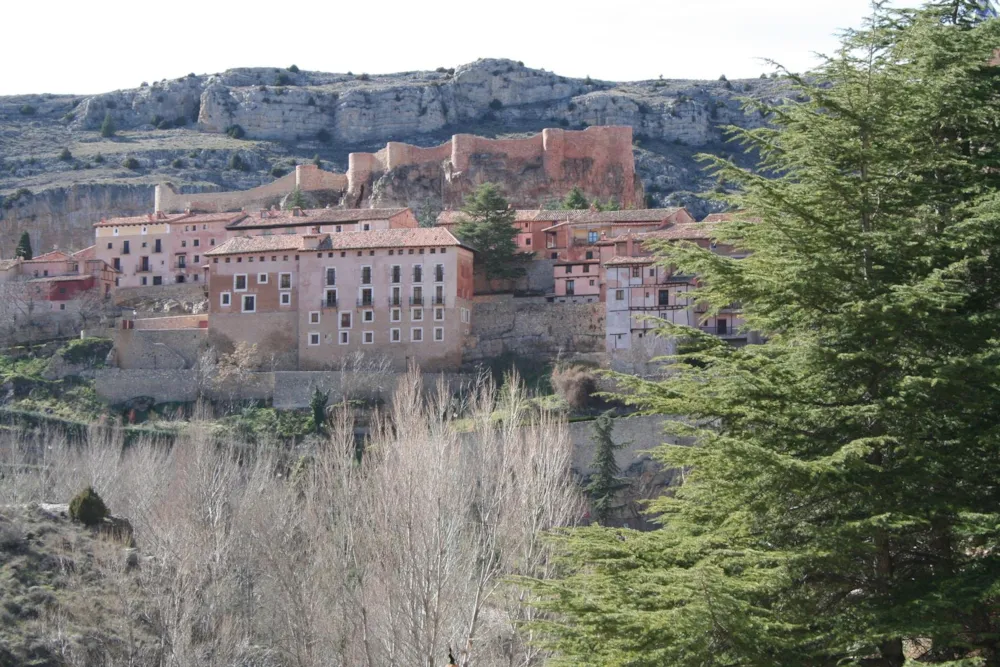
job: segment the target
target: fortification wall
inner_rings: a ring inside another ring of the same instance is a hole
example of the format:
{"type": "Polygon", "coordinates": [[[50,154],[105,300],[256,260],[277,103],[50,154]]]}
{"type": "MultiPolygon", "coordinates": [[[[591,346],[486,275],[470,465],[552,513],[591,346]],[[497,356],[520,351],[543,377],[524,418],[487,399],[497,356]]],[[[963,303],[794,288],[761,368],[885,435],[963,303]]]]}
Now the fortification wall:
{"type": "Polygon", "coordinates": [[[603,353],[605,346],[604,303],[582,304],[549,303],[542,297],[517,298],[510,295],[486,295],[474,297],[471,331],[467,338],[462,361],[467,364],[479,363],[508,353],[531,358],[552,359],[559,355],[603,353]]]}
{"type": "Polygon", "coordinates": [[[271,204],[276,199],[283,197],[291,192],[297,187],[304,192],[325,190],[342,191],[347,189],[348,179],[346,175],[325,171],[314,165],[298,165],[294,173],[290,173],[272,182],[244,191],[211,192],[201,193],[179,193],[169,184],[156,185],[154,204],[155,211],[180,212],[187,210],[198,212],[222,212],[256,208],[271,204]]]}
{"type": "Polygon", "coordinates": [[[115,332],[113,353],[116,366],[120,369],[143,370],[179,370],[195,368],[208,342],[208,330],[199,328],[177,329],[119,329],[115,332]]]}
{"type": "Polygon", "coordinates": [[[205,289],[203,285],[190,283],[153,286],[123,287],[116,288],[112,293],[114,304],[123,308],[138,305],[142,302],[152,300],[164,301],[170,299],[181,301],[199,302],[205,300],[205,289]]]}
{"type": "Polygon", "coordinates": [[[134,329],[139,330],[168,330],[191,329],[205,328],[207,326],[208,318],[207,314],[173,316],[154,318],[145,318],[134,320],[134,329]]]}

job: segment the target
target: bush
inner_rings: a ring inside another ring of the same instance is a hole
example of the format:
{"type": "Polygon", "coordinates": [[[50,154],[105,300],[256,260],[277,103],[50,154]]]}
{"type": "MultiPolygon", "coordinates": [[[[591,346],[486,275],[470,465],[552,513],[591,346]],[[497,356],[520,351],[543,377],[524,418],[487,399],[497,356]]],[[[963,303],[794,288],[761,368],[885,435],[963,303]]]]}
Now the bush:
{"type": "Polygon", "coordinates": [[[596,390],[597,385],[595,376],[591,370],[580,366],[555,367],[552,372],[551,383],[556,392],[574,409],[583,409],[587,407],[591,396],[596,390]]]}
{"type": "Polygon", "coordinates": [[[108,339],[90,337],[72,340],[60,350],[61,357],[67,362],[73,364],[87,364],[95,367],[103,365],[108,354],[112,348],[113,342],[108,339]]]}
{"type": "Polygon", "coordinates": [[[370,81],[371,79],[370,75],[366,73],[362,73],[356,77],[358,79],[356,80],[365,81],[370,81]]]}
{"type": "Polygon", "coordinates": [[[503,108],[503,104],[499,99],[494,98],[489,104],[489,108],[494,111],[498,111],[503,108]]]}
{"type": "Polygon", "coordinates": [[[235,124],[226,128],[225,133],[232,138],[237,139],[241,139],[245,136],[245,132],[241,126],[237,124],[235,124]]]}
{"type": "Polygon", "coordinates": [[[180,169],[184,168],[185,164],[183,160],[179,158],[175,158],[171,163],[171,167],[176,169],[180,169]]]}
{"type": "Polygon", "coordinates": [[[72,155],[68,148],[64,147],[59,154],[58,159],[62,161],[68,161],[72,160],[72,155]]]}
{"type": "Polygon", "coordinates": [[[315,106],[316,104],[314,97],[310,96],[307,100],[306,105],[309,106],[315,106]]]}
{"type": "Polygon", "coordinates": [[[122,166],[126,168],[131,170],[135,170],[139,169],[140,165],[139,161],[133,157],[128,157],[123,161],[122,166]]]}
{"type": "Polygon", "coordinates": [[[249,171],[250,168],[246,161],[241,158],[239,154],[234,153],[230,157],[228,164],[228,169],[243,171],[249,171]]]}
{"type": "Polygon", "coordinates": [[[275,178],[279,178],[287,174],[289,170],[277,165],[273,165],[270,171],[270,175],[275,178]]]}
{"type": "Polygon", "coordinates": [[[94,489],[89,486],[73,498],[69,504],[69,512],[71,519],[90,527],[100,524],[108,514],[108,510],[104,502],[94,489]]]}
{"type": "Polygon", "coordinates": [[[322,166],[322,162],[321,158],[319,154],[315,154],[312,162],[316,166],[321,168],[322,166]]]}
{"type": "Polygon", "coordinates": [[[20,107],[19,111],[21,115],[30,116],[36,115],[37,111],[35,107],[31,105],[26,104],[20,107]]]}
{"type": "Polygon", "coordinates": [[[62,116],[62,120],[68,123],[74,121],[76,116],[75,112],[69,111],[71,112],[68,112],[62,116]]]}
{"type": "Polygon", "coordinates": [[[116,132],[116,127],[110,112],[106,112],[105,116],[100,129],[100,135],[104,138],[109,138],[114,136],[116,132]]]}
{"type": "Polygon", "coordinates": [[[94,158],[94,162],[98,164],[103,164],[105,163],[105,159],[102,154],[98,153],[99,154],[96,154],[94,158]]]}
{"type": "Polygon", "coordinates": [[[332,137],[329,132],[329,131],[324,128],[319,130],[316,135],[317,140],[323,143],[331,143],[332,137]]]}
{"type": "Polygon", "coordinates": [[[285,86],[291,84],[291,79],[286,72],[280,72],[276,77],[274,85],[279,86],[285,86]]]}
{"type": "Polygon", "coordinates": [[[287,68],[289,72],[293,73],[297,73],[300,71],[298,67],[294,64],[287,68]]]}

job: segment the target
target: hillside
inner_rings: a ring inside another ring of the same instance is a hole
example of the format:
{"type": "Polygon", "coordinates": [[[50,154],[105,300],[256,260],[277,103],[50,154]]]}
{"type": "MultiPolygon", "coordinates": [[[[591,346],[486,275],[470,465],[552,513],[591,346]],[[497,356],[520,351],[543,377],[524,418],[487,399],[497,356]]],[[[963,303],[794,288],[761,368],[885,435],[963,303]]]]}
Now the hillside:
{"type": "Polygon", "coordinates": [[[693,195],[712,187],[693,155],[739,152],[738,147],[725,144],[722,128],[729,124],[752,126],[762,122],[760,115],[743,113],[741,97],[778,98],[785,87],[778,79],[758,79],[735,81],[655,80],[623,83],[564,77],[508,60],[486,59],[453,69],[380,75],[307,72],[291,68],[240,68],[213,75],[195,75],[97,95],[36,95],[0,98],[0,256],[8,256],[21,229],[30,229],[38,245],[79,246],[89,239],[89,225],[101,216],[138,214],[151,209],[153,184],[169,181],[188,191],[249,188],[267,182],[318,155],[327,169],[345,171],[348,152],[377,150],[390,140],[425,146],[437,144],[460,132],[495,137],[521,137],[547,127],[581,128],[592,125],[630,125],[635,133],[636,167],[652,205],[686,204],[699,216],[707,212],[707,204],[693,195]],[[100,126],[108,114],[118,130],[113,138],[101,138],[100,126]]]}

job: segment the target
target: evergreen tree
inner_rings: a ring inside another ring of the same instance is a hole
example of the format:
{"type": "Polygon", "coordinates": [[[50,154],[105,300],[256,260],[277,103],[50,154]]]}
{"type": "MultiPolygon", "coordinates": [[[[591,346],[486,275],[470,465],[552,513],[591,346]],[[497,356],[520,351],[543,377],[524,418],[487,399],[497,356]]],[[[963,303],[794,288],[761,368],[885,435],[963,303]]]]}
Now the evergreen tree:
{"type": "Polygon", "coordinates": [[[326,408],[329,397],[329,392],[322,392],[319,388],[315,388],[310,400],[310,407],[313,419],[315,433],[322,433],[326,421],[326,408]]]}
{"type": "Polygon", "coordinates": [[[100,133],[103,138],[109,138],[114,136],[116,132],[116,126],[109,111],[106,113],[100,128],[100,133]]]}
{"type": "Polygon", "coordinates": [[[30,236],[28,232],[24,231],[21,235],[15,250],[15,257],[27,260],[31,260],[33,257],[33,253],[30,236]]]}
{"type": "Polygon", "coordinates": [[[527,255],[518,251],[516,241],[517,231],[513,224],[515,215],[501,191],[494,183],[484,183],[466,198],[465,205],[462,209],[468,220],[457,227],[455,231],[456,236],[476,251],[476,265],[482,267],[487,279],[514,278],[524,275],[527,255]]]}
{"type": "Polygon", "coordinates": [[[593,440],[595,447],[595,455],[591,465],[595,471],[586,488],[598,520],[602,524],[607,522],[616,492],[625,486],[620,477],[620,470],[615,458],[615,452],[624,445],[614,443],[612,436],[614,423],[609,412],[605,412],[596,419],[593,426],[593,440]]]}
{"type": "Polygon", "coordinates": [[[589,208],[589,204],[582,190],[579,186],[574,186],[563,200],[562,205],[562,209],[579,210],[585,210],[589,208]]]}
{"type": "Polygon", "coordinates": [[[685,483],[650,506],[663,528],[649,533],[588,527],[557,538],[568,572],[561,581],[536,585],[541,607],[558,612],[542,629],[566,665],[875,665],[901,667],[908,659],[945,666],[1000,665],[1000,495],[995,492],[1000,473],[1000,164],[1000,70],[990,62],[1000,39],[1000,20],[978,20],[976,1],[940,0],[917,10],[891,10],[879,3],[865,29],[846,34],[841,50],[807,78],[787,75],[799,99],[770,109],[773,127],[732,131],[764,157],[759,174],[716,161],[720,178],[737,187],[728,199],[747,214],[717,227],[718,238],[750,252],[738,261],[685,244],[659,248],[664,262],[701,276],[696,298],[714,312],[733,302],[742,302],[748,328],[765,334],[766,344],[735,348],[692,329],[668,329],[698,343],[674,358],[667,380],[624,379],[632,402],[648,410],[690,419],[670,422],[674,432],[693,437],[698,447],[662,446],[658,454],[668,465],[685,468],[685,483]]]}
{"type": "Polygon", "coordinates": [[[307,204],[305,196],[297,186],[293,190],[288,197],[285,204],[285,209],[290,210],[296,208],[306,208],[307,204]]]}

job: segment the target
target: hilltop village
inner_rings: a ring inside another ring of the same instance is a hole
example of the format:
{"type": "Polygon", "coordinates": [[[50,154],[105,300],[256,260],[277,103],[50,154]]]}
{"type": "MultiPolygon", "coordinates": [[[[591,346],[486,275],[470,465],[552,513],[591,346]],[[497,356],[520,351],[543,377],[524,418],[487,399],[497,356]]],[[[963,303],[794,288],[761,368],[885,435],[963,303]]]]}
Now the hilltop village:
{"type": "MultiPolygon", "coordinates": [[[[541,149],[547,178],[531,186],[540,200],[564,195],[573,188],[598,201],[611,192],[629,192],[623,210],[515,208],[512,215],[518,251],[530,258],[523,277],[498,283],[484,278],[476,259],[477,251],[454,233],[467,216],[455,207],[443,210],[431,226],[422,226],[411,208],[353,208],[348,205],[370,184],[370,172],[405,159],[432,163],[439,151],[453,150],[453,164],[476,158],[465,150],[483,143],[457,137],[425,160],[408,147],[390,146],[381,154],[352,155],[350,172],[342,176],[307,164],[269,185],[246,191],[184,195],[167,185],[159,186],[149,214],[94,220],[94,245],[73,253],[54,250],[30,259],[16,258],[0,262],[0,284],[5,291],[5,333],[14,337],[93,334],[102,316],[115,343],[108,364],[124,371],[197,371],[209,349],[220,355],[251,344],[266,371],[331,371],[360,354],[379,359],[396,373],[415,363],[426,371],[458,373],[497,356],[588,358],[603,365],[633,370],[671,344],[650,335],[657,319],[700,328],[737,345],[752,341],[737,306],[714,314],[687,296],[698,280],[655,262],[651,247],[654,242],[691,242],[734,257],[740,250],[716,242],[712,230],[728,214],[713,214],[698,222],[683,208],[633,208],[641,191],[628,156],[630,128],[591,128],[582,132],[550,130],[522,144],[541,149]],[[167,316],[126,307],[137,299],[185,298],[200,305],[181,315],[167,316]],[[289,204],[289,198],[339,190],[339,205],[314,208],[289,204]],[[605,171],[588,170],[574,181],[572,165],[580,159],[605,171]],[[275,197],[284,197],[285,207],[274,205],[275,197]]],[[[140,386],[134,392],[156,393],[140,386]]]]}

